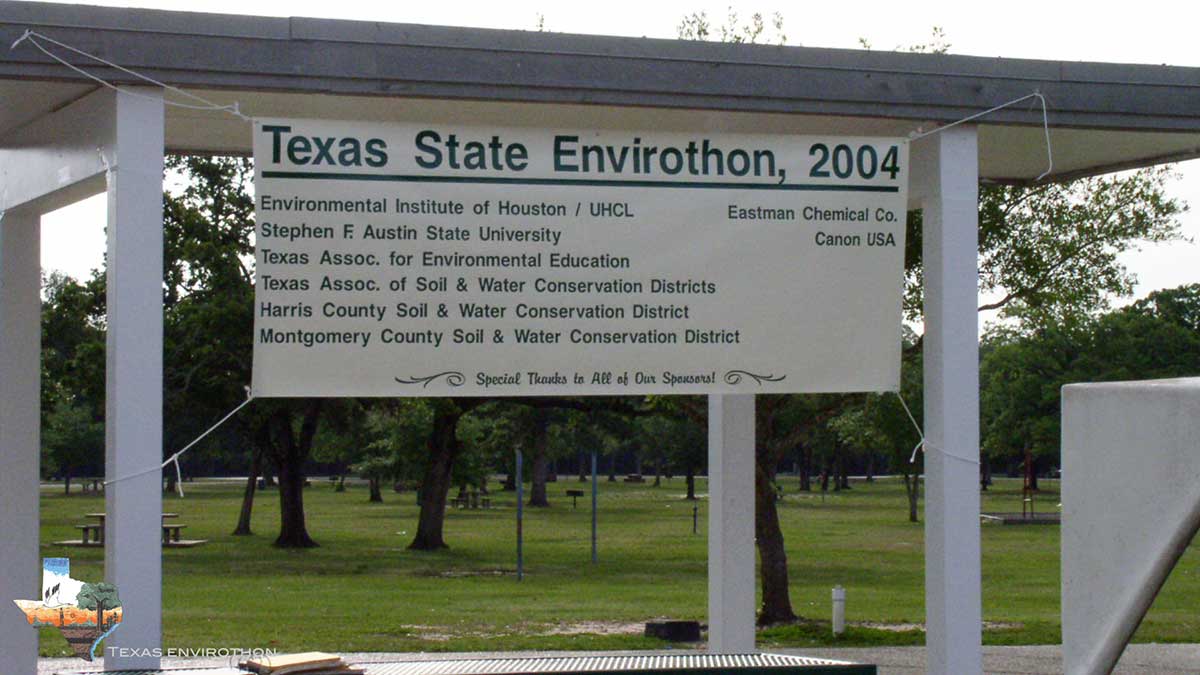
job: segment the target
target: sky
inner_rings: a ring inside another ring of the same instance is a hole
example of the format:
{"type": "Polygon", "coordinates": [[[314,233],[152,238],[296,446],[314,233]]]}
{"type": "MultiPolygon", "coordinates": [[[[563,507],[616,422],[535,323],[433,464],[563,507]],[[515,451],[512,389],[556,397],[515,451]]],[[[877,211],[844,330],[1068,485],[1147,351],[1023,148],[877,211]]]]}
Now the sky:
{"type": "MultiPolygon", "coordinates": [[[[383,3],[378,1],[342,0],[336,3],[301,0],[208,0],[202,5],[207,12],[269,16],[295,16],[533,30],[540,24],[554,32],[675,38],[682,18],[703,10],[714,26],[724,25],[731,10],[743,21],[756,12],[768,17],[779,11],[787,44],[815,47],[859,48],[861,38],[879,50],[929,42],[934,26],[942,29],[951,53],[981,56],[1174,65],[1200,67],[1200,50],[1195,49],[1195,22],[1177,19],[1181,3],[1143,0],[1134,11],[1110,12],[1094,2],[1009,1],[1002,6],[932,0],[917,3],[877,2],[807,3],[780,5],[733,2],[641,1],[571,2],[564,0],[512,0],[505,2],[466,2],[458,1],[383,3]]],[[[1200,282],[1200,159],[1176,165],[1182,177],[1169,188],[1169,194],[1195,206],[1181,218],[1185,236],[1194,241],[1151,246],[1123,255],[1122,262],[1138,276],[1135,298],[1157,289],[1200,282]]],[[[57,269],[78,277],[100,265],[103,248],[104,197],[100,196],[46,216],[43,220],[43,269],[57,269]]],[[[92,0],[86,4],[184,10],[196,9],[198,3],[157,0],[92,0]]]]}

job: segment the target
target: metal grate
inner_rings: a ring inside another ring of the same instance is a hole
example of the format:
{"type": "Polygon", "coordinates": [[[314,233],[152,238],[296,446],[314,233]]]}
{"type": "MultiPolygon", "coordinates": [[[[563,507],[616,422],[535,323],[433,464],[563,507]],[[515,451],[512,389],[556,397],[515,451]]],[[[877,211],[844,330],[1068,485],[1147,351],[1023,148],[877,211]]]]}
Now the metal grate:
{"type": "Polygon", "coordinates": [[[164,670],[61,670],[53,675],[160,675],[165,673],[169,675],[246,675],[246,671],[235,668],[169,668],[164,670]]]}
{"type": "Polygon", "coordinates": [[[645,655],[558,657],[524,657],[477,659],[458,659],[361,664],[369,675],[537,675],[550,672],[564,675],[582,673],[674,673],[685,672],[691,675],[745,673],[772,673],[778,675],[790,673],[835,673],[875,675],[875,666],[863,666],[846,662],[798,656],[770,654],[681,654],[677,655],[645,655]]]}
{"type": "MultiPolygon", "coordinates": [[[[518,675],[607,673],[613,675],[650,675],[656,673],[679,673],[690,675],[877,675],[876,666],[809,657],[763,653],[755,654],[606,655],[602,656],[522,657],[453,659],[366,663],[355,663],[370,675],[518,675]]],[[[144,671],[109,671],[102,675],[243,675],[246,671],[234,668],[193,668],[144,671]]],[[[62,673],[58,675],[101,675],[92,670],[92,673],[62,673]]]]}

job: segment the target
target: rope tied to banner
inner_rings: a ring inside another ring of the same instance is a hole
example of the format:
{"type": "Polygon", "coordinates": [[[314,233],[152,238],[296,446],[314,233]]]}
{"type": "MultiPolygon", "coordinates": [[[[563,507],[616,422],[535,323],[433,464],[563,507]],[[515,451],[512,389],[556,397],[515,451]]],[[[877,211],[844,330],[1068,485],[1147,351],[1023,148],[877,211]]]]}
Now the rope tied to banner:
{"type": "Polygon", "coordinates": [[[928,131],[910,133],[909,138],[910,142],[918,140],[947,130],[1028,100],[1035,99],[1041,104],[1043,129],[1048,163],[1047,169],[1034,179],[1034,182],[1039,182],[1053,171],[1054,166],[1048,119],[1048,107],[1046,98],[1040,91],[1036,90],[1028,94],[1017,98],[928,131]]]}
{"type": "Polygon", "coordinates": [[[176,473],[176,486],[178,494],[181,498],[185,496],[183,491],[181,469],[179,458],[198,443],[222,425],[253,400],[253,396],[248,392],[247,398],[218,421],[181,449],[168,457],[159,465],[108,480],[102,483],[106,486],[156,472],[160,472],[169,465],[174,464],[176,473]]]}
{"type": "Polygon", "coordinates": [[[65,59],[52,52],[39,42],[41,40],[93,60],[99,63],[196,102],[191,104],[163,99],[163,105],[194,110],[206,110],[227,112],[245,121],[251,121],[250,117],[242,113],[238,101],[231,104],[219,104],[177,87],[167,84],[135,71],[32,30],[27,29],[10,47],[10,51],[15,49],[24,42],[28,42],[45,55],[71,70],[103,86],[123,94],[145,99],[152,98],[142,94],[122,88],[69,62],[65,59]]]}
{"type": "Polygon", "coordinates": [[[979,459],[975,459],[955,454],[928,442],[923,430],[916,420],[900,391],[896,389],[894,393],[901,404],[908,418],[919,437],[918,443],[913,447],[910,458],[910,464],[915,464],[916,457],[918,452],[932,450],[946,457],[978,466],[980,463],[979,459]]]}

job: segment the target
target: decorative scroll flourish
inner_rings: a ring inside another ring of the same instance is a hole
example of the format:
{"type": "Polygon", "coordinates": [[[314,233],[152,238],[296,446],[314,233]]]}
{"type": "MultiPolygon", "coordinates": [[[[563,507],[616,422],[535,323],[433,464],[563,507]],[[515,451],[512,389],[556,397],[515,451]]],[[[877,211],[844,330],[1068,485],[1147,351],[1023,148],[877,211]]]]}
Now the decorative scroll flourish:
{"type": "Polygon", "coordinates": [[[742,370],[730,370],[725,373],[724,379],[727,384],[734,385],[740,384],[745,376],[754,379],[760,386],[765,382],[779,382],[785,380],[787,375],[776,376],[772,374],[766,375],[757,374],[742,370]]]}
{"type": "Polygon", "coordinates": [[[403,384],[421,384],[423,388],[427,388],[430,383],[444,377],[448,385],[452,387],[457,387],[462,386],[465,382],[465,377],[462,372],[452,371],[446,371],[425,377],[414,377],[410,379],[405,379],[398,377],[394,378],[396,382],[403,384]]]}

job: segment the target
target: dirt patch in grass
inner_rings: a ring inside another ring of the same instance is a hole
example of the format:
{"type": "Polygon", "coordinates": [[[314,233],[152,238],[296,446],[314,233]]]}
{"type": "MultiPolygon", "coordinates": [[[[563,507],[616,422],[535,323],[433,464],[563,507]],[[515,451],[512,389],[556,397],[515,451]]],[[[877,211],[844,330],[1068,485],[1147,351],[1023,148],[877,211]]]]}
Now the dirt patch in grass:
{"type": "Polygon", "coordinates": [[[583,621],[549,626],[535,633],[541,635],[581,635],[586,634],[609,635],[640,635],[644,633],[645,622],[593,621],[583,621]]]}
{"type": "MultiPolygon", "coordinates": [[[[847,622],[851,626],[891,632],[925,631],[924,623],[891,623],[869,622],[847,622]]],[[[1024,628],[1024,623],[983,621],[983,630],[1019,630],[1024,628]]]]}

